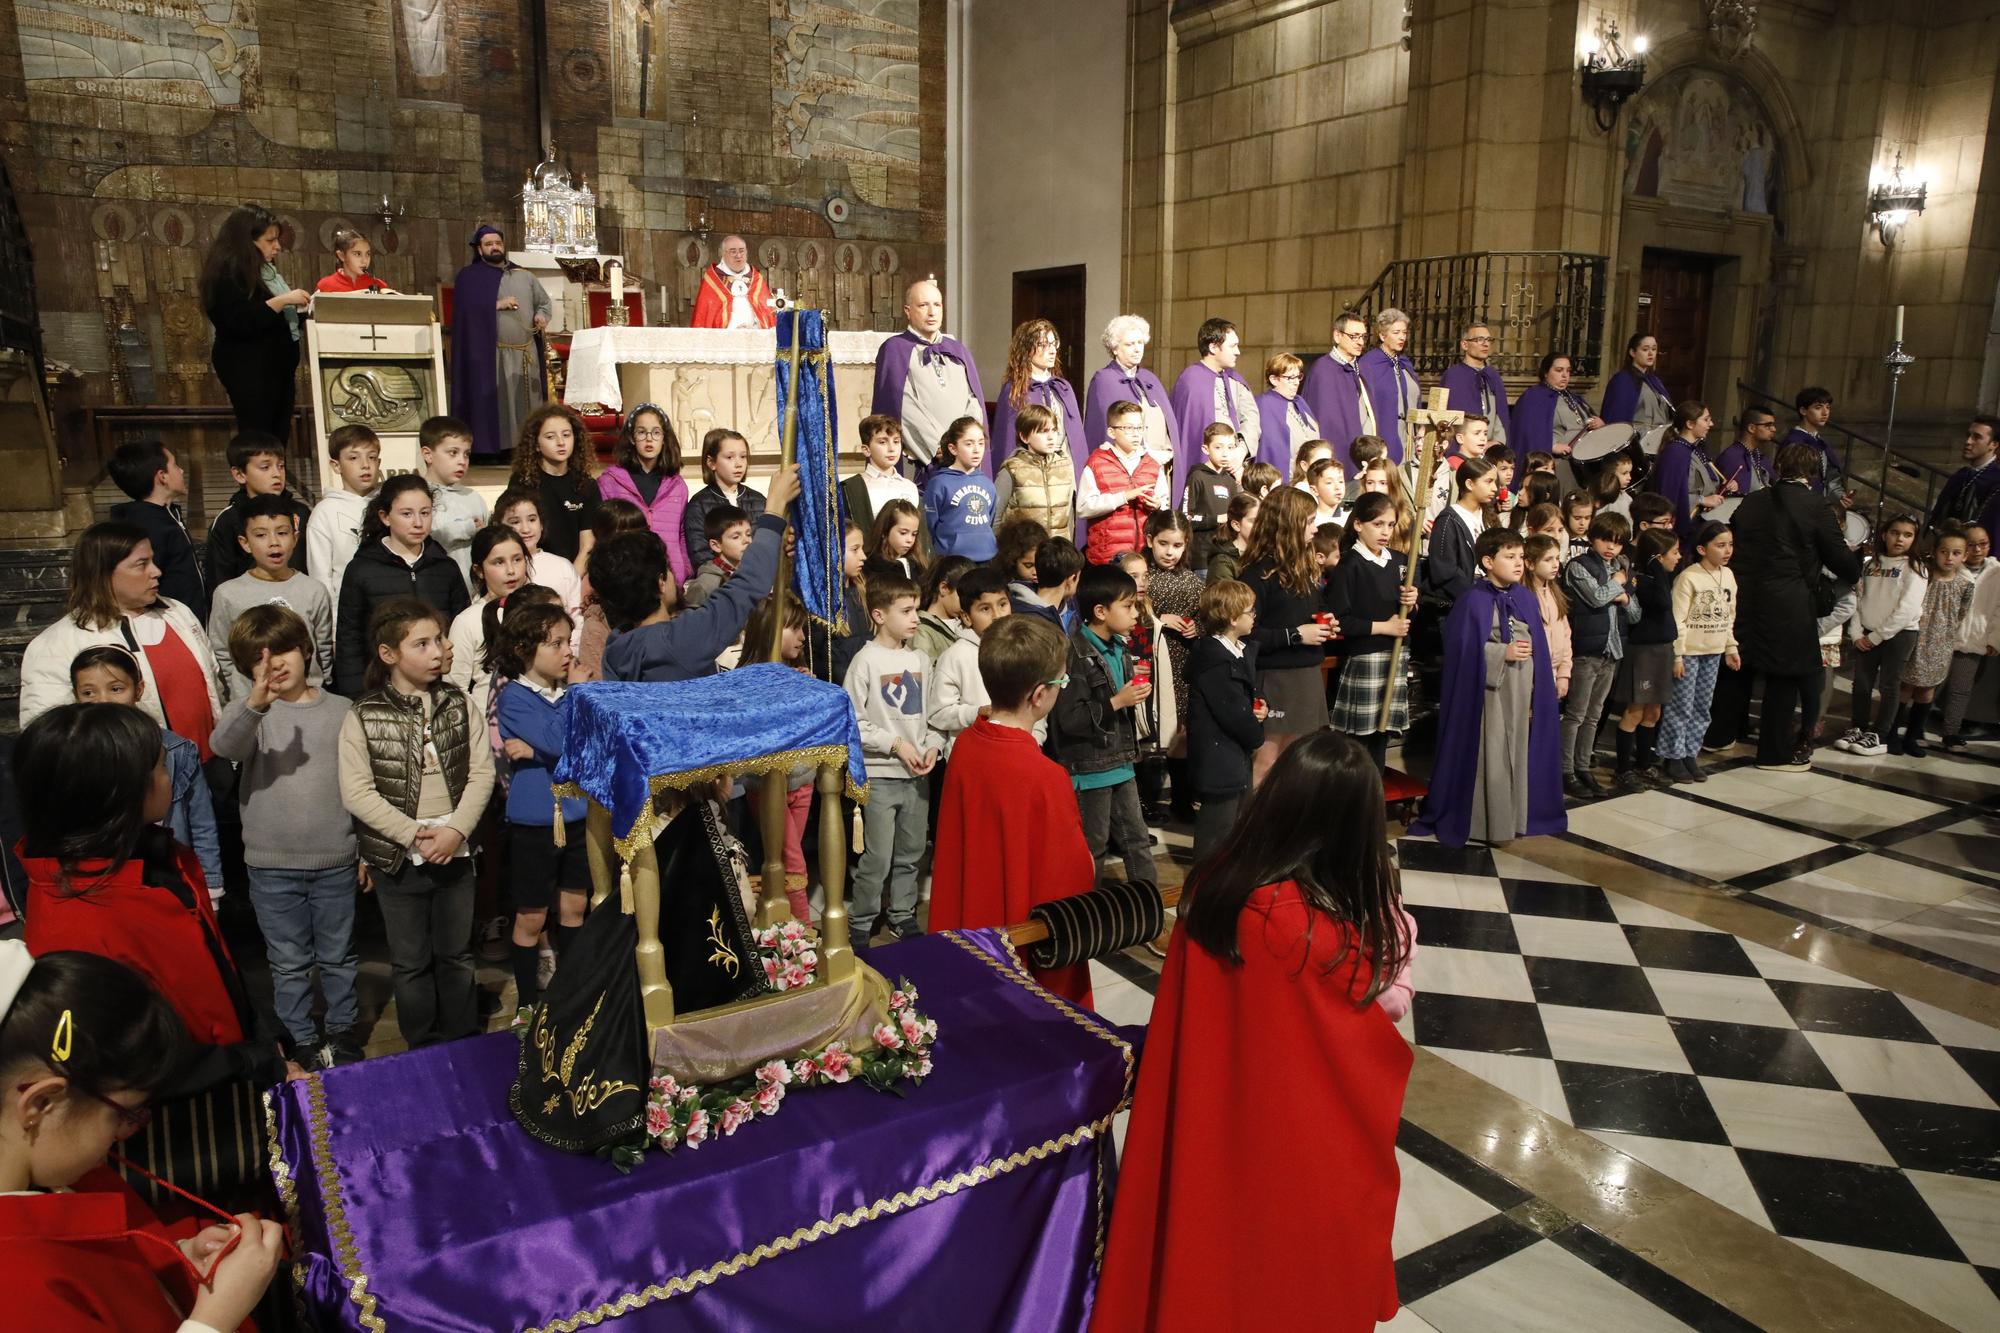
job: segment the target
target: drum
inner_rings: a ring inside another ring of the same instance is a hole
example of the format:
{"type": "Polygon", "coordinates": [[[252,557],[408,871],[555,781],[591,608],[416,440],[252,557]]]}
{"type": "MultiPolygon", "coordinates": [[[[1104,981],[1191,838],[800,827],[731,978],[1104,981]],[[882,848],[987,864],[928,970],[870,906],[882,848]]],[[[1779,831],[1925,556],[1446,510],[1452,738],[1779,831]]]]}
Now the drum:
{"type": "Polygon", "coordinates": [[[1572,459],[1579,463],[1592,463],[1608,457],[1632,443],[1636,432],[1631,423],[1611,423],[1585,433],[1576,440],[1571,453],[1572,459]]]}
{"type": "Polygon", "coordinates": [[[1639,448],[1646,458],[1657,457],[1662,447],[1669,426],[1663,424],[1646,431],[1639,435],[1637,442],[1639,448]]]}

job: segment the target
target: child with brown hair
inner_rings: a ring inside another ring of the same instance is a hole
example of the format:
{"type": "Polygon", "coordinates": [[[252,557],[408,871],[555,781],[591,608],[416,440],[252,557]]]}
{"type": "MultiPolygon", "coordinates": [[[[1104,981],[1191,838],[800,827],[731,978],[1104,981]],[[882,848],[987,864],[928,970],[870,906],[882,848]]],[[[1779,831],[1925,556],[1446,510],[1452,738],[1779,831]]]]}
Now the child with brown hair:
{"type": "Polygon", "coordinates": [[[1209,547],[1209,563],[1205,572],[1209,581],[1236,578],[1241,565],[1242,555],[1247,546],[1261,500],[1246,489],[1232,497],[1221,528],[1209,547]]]}
{"type": "Polygon", "coordinates": [[[1051,531],[1069,533],[1076,528],[1076,475],[1078,470],[1063,443],[1061,424],[1052,410],[1042,404],[1027,403],[1013,421],[1017,446],[1005,457],[995,474],[996,512],[1002,522],[1021,516],[1029,517],[1051,531]]]}
{"type": "Polygon", "coordinates": [[[1258,459],[1245,465],[1241,484],[1245,491],[1261,499],[1267,497],[1271,490],[1283,483],[1283,474],[1271,464],[1258,459]]]}
{"type": "Polygon", "coordinates": [[[1953,650],[1971,606],[1974,584],[1957,576],[1965,560],[1967,546],[1964,527],[1947,521],[1936,527],[1916,642],[1904,665],[1899,688],[1901,735],[1892,723],[1887,741],[1893,752],[1916,758],[1925,755],[1924,730],[1938,686],[1944,685],[1951,671],[1953,650]]]}
{"type": "Polygon", "coordinates": [[[753,522],[766,511],[766,495],[745,484],[750,464],[749,442],[738,432],[725,428],[714,428],[703,437],[701,469],[706,485],[689,498],[682,519],[682,538],[691,568],[698,572],[703,564],[715,557],[706,535],[706,517],[710,508],[727,503],[743,511],[753,522]]]}
{"type": "Polygon", "coordinates": [[[587,550],[594,539],[589,530],[599,498],[594,454],[581,414],[564,403],[549,403],[535,409],[526,419],[516,446],[508,488],[522,490],[537,498],[542,529],[538,546],[571,561],[587,550]]]}
{"type": "Polygon", "coordinates": [[[922,520],[918,507],[905,500],[892,498],[878,510],[867,544],[868,565],[885,570],[893,569],[911,580],[921,582],[925,574],[925,565],[919,553],[922,520]]]}
{"type": "Polygon", "coordinates": [[[1245,641],[1255,624],[1255,596],[1247,585],[1232,579],[1212,580],[1201,591],[1197,611],[1202,636],[1190,651],[1186,774],[1190,797],[1199,803],[1193,829],[1193,859],[1198,866],[1233,825],[1240,800],[1250,788],[1253,758],[1264,741],[1263,721],[1269,711],[1256,686],[1256,645],[1245,641]]]}
{"type": "Polygon", "coordinates": [[[1525,580],[1540,606],[1559,701],[1567,698],[1573,666],[1573,638],[1568,617],[1568,599],[1561,587],[1562,539],[1550,534],[1534,534],[1524,539],[1525,580]]]}
{"type": "Polygon", "coordinates": [[[1627,793],[1674,783],[1659,766],[1656,750],[1656,733],[1672,688],[1673,646],[1678,634],[1673,607],[1673,575],[1680,562],[1679,538],[1669,529],[1651,528],[1641,532],[1635,549],[1633,589],[1640,611],[1611,696],[1624,705],[1616,740],[1616,782],[1627,793]]]}

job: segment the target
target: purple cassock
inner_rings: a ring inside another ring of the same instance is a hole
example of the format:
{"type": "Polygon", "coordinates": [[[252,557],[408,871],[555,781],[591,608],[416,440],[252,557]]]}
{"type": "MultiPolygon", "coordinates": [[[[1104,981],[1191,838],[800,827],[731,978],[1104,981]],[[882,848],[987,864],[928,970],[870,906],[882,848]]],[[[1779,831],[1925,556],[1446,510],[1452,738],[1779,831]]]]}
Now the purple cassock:
{"type": "Polygon", "coordinates": [[[1322,438],[1319,422],[1303,395],[1288,400],[1273,388],[1256,397],[1261,426],[1257,459],[1276,468],[1282,478],[1289,480],[1293,471],[1293,460],[1297,451],[1305,442],[1322,438]]]}
{"type": "MultiPolygon", "coordinates": [[[[1044,381],[1030,381],[1026,387],[1025,402],[1042,406],[1052,411],[1061,424],[1076,476],[1081,477],[1086,456],[1096,443],[1086,433],[1073,388],[1065,378],[1054,376],[1044,381]]],[[[996,402],[985,470],[996,475],[999,464],[1019,446],[1014,429],[1020,411],[1014,405],[1009,387],[1003,384],[996,402]]]]}
{"type": "Polygon", "coordinates": [[[1480,577],[1455,601],[1443,627],[1444,663],[1439,712],[1437,761],[1422,810],[1410,833],[1434,835],[1444,846],[1459,847],[1467,842],[1482,761],[1482,721],[1489,694],[1486,685],[1486,646],[1499,610],[1527,627],[1533,646],[1534,672],[1526,760],[1527,836],[1558,835],[1566,831],[1560,750],[1560,718],[1549,648],[1536,597],[1522,582],[1503,589],[1480,577]]]}
{"type": "Polygon", "coordinates": [[[1214,407],[1218,380],[1227,380],[1242,389],[1242,395],[1227,391],[1223,396],[1228,418],[1240,433],[1245,433],[1245,423],[1240,417],[1239,399],[1243,407],[1248,407],[1255,399],[1241,375],[1233,369],[1216,372],[1198,360],[1181,371],[1170,396],[1176,448],[1171,500],[1174,508],[1179,509],[1186,476],[1193,467],[1203,461],[1202,436],[1208,425],[1222,419],[1214,407]]]}
{"type": "Polygon", "coordinates": [[[1776,479],[1771,459],[1760,450],[1748,447],[1739,440],[1725,447],[1718,457],[1717,467],[1725,483],[1733,480],[1738,488],[1737,494],[1745,496],[1774,484],[1776,479]]]}
{"type": "MultiPolygon", "coordinates": [[[[909,329],[885,339],[878,350],[871,413],[893,415],[900,421],[907,453],[920,467],[927,468],[935,457],[942,432],[958,417],[970,415],[986,425],[983,390],[971,352],[957,339],[943,334],[930,343],[909,329]]],[[[988,461],[990,470],[991,449],[989,439],[988,461]]]]}
{"type": "Polygon", "coordinates": [[[1514,442],[1504,380],[1499,371],[1490,364],[1477,368],[1461,360],[1445,370],[1440,383],[1449,393],[1448,406],[1450,410],[1485,416],[1493,426],[1488,433],[1492,443],[1507,443],[1510,448],[1518,449],[1514,442]]]}
{"type": "Polygon", "coordinates": [[[1533,450],[1552,450],[1554,443],[1571,441],[1576,429],[1581,429],[1594,414],[1586,401],[1570,390],[1559,391],[1542,382],[1524,390],[1512,407],[1510,415],[1510,447],[1522,456],[1533,450]],[[1566,422],[1558,433],[1558,407],[1565,403],[1574,422],[1566,422]]]}
{"type": "Polygon", "coordinates": [[[1387,442],[1391,462],[1402,464],[1408,433],[1408,413],[1423,407],[1420,391],[1411,388],[1417,381],[1414,365],[1407,356],[1399,355],[1393,357],[1379,345],[1365,352],[1357,361],[1357,370],[1374,412],[1378,434],[1387,442]]]}
{"type": "MultiPolygon", "coordinates": [[[[1154,373],[1142,366],[1128,372],[1114,360],[1094,373],[1088,385],[1082,423],[1084,442],[1077,452],[1076,463],[1080,474],[1085,456],[1108,438],[1108,413],[1111,405],[1121,400],[1155,408],[1160,412],[1167,438],[1167,447],[1174,457],[1179,458],[1179,439],[1175,414],[1166,388],[1154,373]]],[[[1199,454],[1198,439],[1194,447],[1199,454]]],[[[1149,447],[1157,443],[1149,439],[1149,447]]]]}
{"type": "Polygon", "coordinates": [[[1353,471],[1351,449],[1354,438],[1366,432],[1363,424],[1362,399],[1363,388],[1357,364],[1345,362],[1330,353],[1315,360],[1305,377],[1301,393],[1319,422],[1322,435],[1335,446],[1336,455],[1349,473],[1353,471]]]}
{"type": "MultiPolygon", "coordinates": [[[[1841,460],[1831,444],[1822,437],[1807,430],[1802,426],[1793,426],[1778,445],[1780,452],[1787,445],[1798,443],[1808,444],[1820,455],[1819,469],[1807,481],[1814,493],[1827,494],[1831,480],[1845,475],[1841,460]]],[[[1835,490],[1844,489],[1844,484],[1835,490]]]]}
{"type": "Polygon", "coordinates": [[[478,257],[479,242],[487,234],[504,235],[497,227],[482,224],[469,241],[475,258],[454,276],[450,405],[453,413],[473,428],[473,453],[491,456],[512,450],[516,441],[502,438],[496,362],[498,292],[507,267],[490,265],[478,257]]]}
{"type": "Polygon", "coordinates": [[[1673,400],[1656,374],[1637,375],[1629,366],[1613,376],[1606,388],[1602,408],[1598,415],[1607,423],[1634,421],[1637,412],[1642,383],[1653,390],[1671,408],[1673,400]]]}

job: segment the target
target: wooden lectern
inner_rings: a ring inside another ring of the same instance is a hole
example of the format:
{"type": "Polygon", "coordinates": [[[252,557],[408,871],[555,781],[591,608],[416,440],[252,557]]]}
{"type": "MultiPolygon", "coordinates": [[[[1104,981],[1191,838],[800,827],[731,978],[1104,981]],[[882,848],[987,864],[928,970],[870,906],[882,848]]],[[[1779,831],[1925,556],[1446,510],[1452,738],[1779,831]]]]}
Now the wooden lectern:
{"type": "Polygon", "coordinates": [[[373,293],[317,293],[307,325],[308,366],[315,427],[315,447],[320,493],[340,489],[340,482],[327,457],[326,439],[333,430],[350,423],[370,427],[382,441],[381,478],[419,470],[418,429],[425,418],[446,413],[448,390],[438,318],[432,296],[373,293]]]}

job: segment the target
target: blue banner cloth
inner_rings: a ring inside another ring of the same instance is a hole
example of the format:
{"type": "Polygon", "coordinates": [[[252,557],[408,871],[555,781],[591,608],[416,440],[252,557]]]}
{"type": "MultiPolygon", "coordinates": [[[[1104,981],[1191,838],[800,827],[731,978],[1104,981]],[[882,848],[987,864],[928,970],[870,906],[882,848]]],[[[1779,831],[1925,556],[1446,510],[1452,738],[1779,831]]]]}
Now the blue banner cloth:
{"type": "Polygon", "coordinates": [[[788,353],[796,337],[799,353],[795,458],[799,469],[799,496],[794,509],[793,529],[796,534],[794,577],[797,591],[809,616],[844,633],[848,627],[847,587],[842,575],[846,513],[838,469],[838,429],[832,385],[833,368],[827,353],[825,315],[821,310],[786,310],[777,315],[776,395],[780,429],[794,392],[788,353]]]}
{"type": "Polygon", "coordinates": [[[999,930],[923,936],[870,954],[887,976],[907,976],[939,1028],[933,1074],[898,1098],[856,1084],[789,1092],[778,1113],[696,1147],[649,1155],[631,1174],[535,1142],[506,1109],[518,1045],[507,1033],[476,1037],[323,1072],[273,1091],[272,1161],[301,1266],[301,1295],[314,1327],[326,1330],[547,1330],[600,1324],[627,1331],[900,1328],[1063,1332],[1085,1328],[1111,1202],[1112,1117],[1130,1096],[1136,1055],[1131,1033],[1052,996],[1031,981],[999,930]]]}
{"type": "Polygon", "coordinates": [[[725,775],[745,775],[837,761],[844,763],[848,793],[859,800],[867,783],[860,734],[852,705],[844,690],[782,665],[766,663],[679,683],[593,682],[573,686],[564,695],[565,748],[552,777],[557,784],[570,784],[611,812],[614,836],[626,852],[632,839],[653,833],[651,796],[660,789],[689,787],[725,775]]]}

